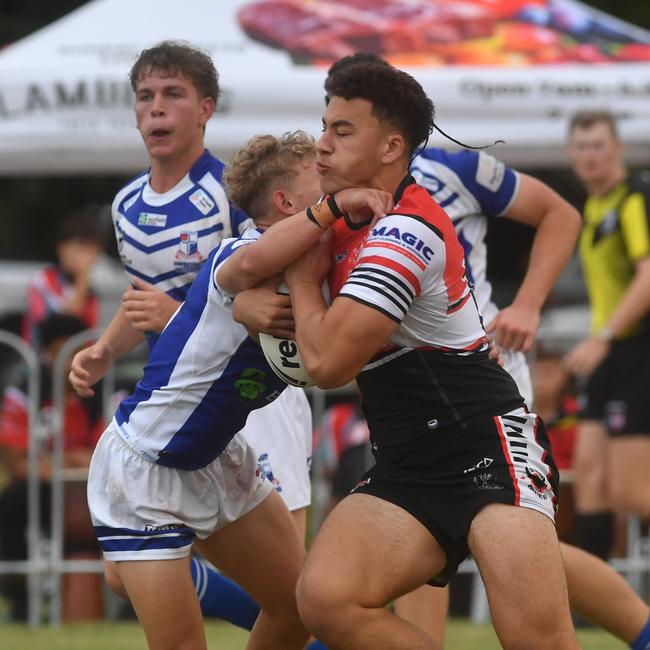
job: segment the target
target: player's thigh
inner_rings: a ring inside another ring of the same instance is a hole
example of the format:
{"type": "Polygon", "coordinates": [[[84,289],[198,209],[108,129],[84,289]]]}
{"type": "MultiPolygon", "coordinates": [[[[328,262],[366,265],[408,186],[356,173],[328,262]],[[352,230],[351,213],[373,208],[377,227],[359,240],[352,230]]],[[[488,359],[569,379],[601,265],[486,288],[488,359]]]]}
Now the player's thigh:
{"type": "Polygon", "coordinates": [[[648,490],[650,486],[650,434],[645,435],[630,435],[611,437],[609,445],[610,450],[609,457],[609,482],[613,497],[623,498],[641,493],[644,500],[650,501],[648,490]]]}
{"type": "Polygon", "coordinates": [[[293,519],[298,535],[301,540],[305,540],[306,535],[307,519],[307,507],[303,508],[299,508],[291,511],[291,515],[293,519]]]}
{"type": "Polygon", "coordinates": [[[468,542],[485,583],[493,619],[497,632],[511,637],[524,634],[533,635],[536,631],[541,634],[545,626],[549,634],[558,629],[565,630],[572,629],[570,620],[565,579],[560,551],[553,521],[547,516],[530,508],[497,504],[491,504],[482,509],[471,524],[468,542]]]}
{"type": "Polygon", "coordinates": [[[104,576],[107,584],[114,593],[124,598],[128,598],[125,588],[117,569],[117,563],[114,561],[104,560],[104,576]]]}
{"type": "Polygon", "coordinates": [[[319,531],[310,549],[300,581],[298,595],[300,604],[321,596],[330,602],[351,603],[367,607],[380,607],[397,597],[418,587],[442,571],[446,564],[445,553],[428,530],[408,512],[398,506],[383,499],[367,494],[354,494],[347,497],[332,511],[319,531]]]}
{"type": "Polygon", "coordinates": [[[145,633],[150,650],[200,650],[207,647],[204,634],[202,615],[193,584],[189,564],[189,557],[170,560],[124,561],[114,563],[145,633]]]}
{"type": "Polygon", "coordinates": [[[573,460],[573,467],[575,475],[574,486],[576,504],[579,509],[598,509],[605,506],[606,476],[607,476],[609,443],[608,434],[606,429],[601,422],[594,420],[583,420],[579,425],[573,460]]]}
{"type": "Polygon", "coordinates": [[[235,581],[254,598],[262,608],[268,611],[284,609],[295,601],[295,587],[304,559],[304,540],[300,539],[293,519],[281,497],[273,490],[264,501],[241,518],[219,530],[203,540],[195,540],[195,546],[207,559],[235,581]]]}

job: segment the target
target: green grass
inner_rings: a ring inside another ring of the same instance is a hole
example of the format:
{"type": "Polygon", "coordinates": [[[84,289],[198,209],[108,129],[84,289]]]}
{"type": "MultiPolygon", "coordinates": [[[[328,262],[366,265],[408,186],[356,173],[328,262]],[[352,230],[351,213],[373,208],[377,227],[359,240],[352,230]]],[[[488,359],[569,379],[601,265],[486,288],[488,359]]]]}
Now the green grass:
{"type": "MultiPolygon", "coordinates": [[[[68,625],[55,629],[44,627],[38,630],[32,631],[23,626],[5,624],[0,626],[0,649],[5,650],[147,650],[143,633],[136,622],[104,622],[104,623],[68,625]]],[[[499,650],[500,646],[490,625],[476,625],[457,619],[449,623],[447,634],[446,650],[499,650]]],[[[229,625],[210,622],[206,626],[209,649],[218,650],[242,650],[245,646],[247,634],[229,625]]],[[[624,650],[626,646],[605,633],[594,630],[580,630],[579,637],[584,650],[624,650]]]]}

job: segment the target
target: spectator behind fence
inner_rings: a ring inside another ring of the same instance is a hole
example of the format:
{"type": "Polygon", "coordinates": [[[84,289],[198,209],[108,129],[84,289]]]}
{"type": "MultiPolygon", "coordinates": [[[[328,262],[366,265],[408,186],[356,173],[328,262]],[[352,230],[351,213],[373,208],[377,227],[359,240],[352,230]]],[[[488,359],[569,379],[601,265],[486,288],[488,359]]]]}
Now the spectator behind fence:
{"type": "MultiPolygon", "coordinates": [[[[23,385],[5,388],[0,407],[0,453],[1,471],[7,476],[8,484],[0,496],[0,560],[24,560],[27,556],[27,542],[28,414],[28,396],[23,385]]],[[[66,379],[64,415],[64,467],[86,469],[93,449],[104,427],[101,415],[101,404],[98,398],[82,399],[75,394],[66,379]]],[[[53,363],[64,344],[73,336],[85,330],[85,324],[77,317],[61,314],[51,314],[40,323],[41,349],[41,398],[39,419],[47,424],[52,422],[53,363]]],[[[65,496],[65,555],[69,558],[81,559],[98,558],[99,552],[92,527],[85,497],[85,480],[66,483],[65,496]]],[[[102,614],[101,595],[101,575],[68,574],[64,581],[63,615],[65,620],[78,620],[97,617],[102,614]]],[[[9,599],[11,619],[19,621],[25,620],[27,601],[25,577],[20,574],[3,577],[1,592],[9,599]]],[[[41,526],[46,536],[50,528],[51,504],[50,480],[51,475],[50,445],[41,447],[39,457],[39,476],[41,480],[41,526]]],[[[67,378],[69,368],[65,367],[63,376],[67,378]]]]}
{"type": "Polygon", "coordinates": [[[89,205],[68,214],[60,224],[55,241],[55,262],[35,273],[28,286],[28,298],[23,331],[23,339],[35,345],[39,345],[40,337],[40,325],[47,316],[53,313],[69,314],[78,318],[89,328],[97,327],[99,316],[99,301],[91,285],[91,275],[93,268],[104,248],[106,229],[98,206],[89,205]]]}
{"type": "Polygon", "coordinates": [[[650,517],[650,405],[648,400],[650,381],[650,187],[643,174],[628,174],[623,159],[623,149],[617,133],[616,121],[609,112],[578,113],[571,121],[569,137],[569,154],[574,171],[587,190],[588,196],[584,209],[584,223],[579,245],[592,314],[591,335],[571,350],[566,358],[566,365],[574,374],[588,377],[575,456],[577,527],[582,547],[605,558],[609,554],[613,540],[611,508],[634,513],[646,519],[650,517]]]}

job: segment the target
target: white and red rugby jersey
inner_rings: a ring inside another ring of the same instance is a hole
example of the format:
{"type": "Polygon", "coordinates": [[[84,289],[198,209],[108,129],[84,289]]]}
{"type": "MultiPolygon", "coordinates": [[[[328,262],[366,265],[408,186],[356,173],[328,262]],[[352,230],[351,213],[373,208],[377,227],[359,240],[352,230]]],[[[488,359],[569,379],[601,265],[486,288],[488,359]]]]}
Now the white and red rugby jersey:
{"type": "Polygon", "coordinates": [[[486,344],[485,331],[465,273],[464,253],[449,217],[411,177],[407,177],[396,193],[397,202],[391,214],[380,220],[370,229],[367,224],[360,227],[342,220],[335,225],[332,252],[333,262],[329,280],[332,297],[345,296],[376,309],[401,324],[391,339],[391,343],[401,348],[431,348],[448,352],[465,353],[483,348],[486,344]]]}
{"type": "Polygon", "coordinates": [[[369,223],[357,226],[342,219],[334,226],[331,269],[329,279],[332,298],[347,297],[377,310],[399,323],[399,327],[382,350],[369,361],[357,378],[374,448],[384,454],[409,441],[428,440],[433,430],[466,429],[469,421],[507,412],[522,405],[523,401],[512,378],[488,356],[487,343],[481,317],[465,273],[464,252],[449,217],[409,175],[397,189],[393,212],[370,227],[369,223]]]}

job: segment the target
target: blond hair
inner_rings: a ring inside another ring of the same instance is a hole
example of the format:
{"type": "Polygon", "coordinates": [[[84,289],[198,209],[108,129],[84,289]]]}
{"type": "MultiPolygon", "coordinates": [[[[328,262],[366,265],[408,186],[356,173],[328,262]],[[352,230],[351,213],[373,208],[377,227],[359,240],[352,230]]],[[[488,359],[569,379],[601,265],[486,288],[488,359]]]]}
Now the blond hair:
{"type": "Polygon", "coordinates": [[[248,141],[245,146],[233,155],[224,172],[223,181],[231,201],[238,206],[254,219],[264,216],[269,207],[270,189],[280,183],[285,182],[298,173],[297,164],[315,155],[315,139],[302,130],[284,133],[280,138],[268,134],[255,136],[248,141]]]}

